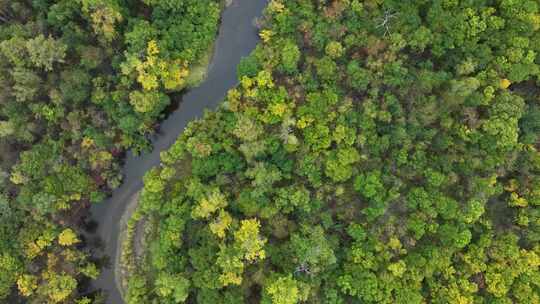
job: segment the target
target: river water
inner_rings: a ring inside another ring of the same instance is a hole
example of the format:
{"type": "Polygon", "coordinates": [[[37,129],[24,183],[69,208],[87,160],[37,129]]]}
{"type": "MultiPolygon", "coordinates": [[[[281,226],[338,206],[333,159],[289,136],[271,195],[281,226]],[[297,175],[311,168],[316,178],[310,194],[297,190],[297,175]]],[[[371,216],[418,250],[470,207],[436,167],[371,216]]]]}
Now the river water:
{"type": "Polygon", "coordinates": [[[219,32],[215,45],[214,55],[208,71],[208,75],[205,81],[199,86],[178,97],[179,107],[172,112],[160,125],[160,130],[152,140],[153,146],[152,152],[136,156],[128,151],[123,169],[124,180],[122,186],[115,190],[110,198],[99,204],[95,204],[91,209],[91,220],[98,224],[96,234],[104,245],[102,254],[109,257],[111,261],[111,266],[102,270],[100,277],[92,283],[92,289],[102,289],[107,295],[107,303],[114,304],[124,303],[115,282],[114,262],[119,249],[118,238],[121,230],[120,221],[130,200],[143,186],[142,177],[151,168],[158,165],[160,161],[160,152],[167,149],[176,139],[190,121],[202,117],[205,109],[213,109],[222,101],[228,90],[237,84],[236,68],[241,58],[248,55],[255,47],[258,42],[258,36],[254,21],[256,17],[260,16],[268,0],[235,0],[223,11],[219,32]]]}

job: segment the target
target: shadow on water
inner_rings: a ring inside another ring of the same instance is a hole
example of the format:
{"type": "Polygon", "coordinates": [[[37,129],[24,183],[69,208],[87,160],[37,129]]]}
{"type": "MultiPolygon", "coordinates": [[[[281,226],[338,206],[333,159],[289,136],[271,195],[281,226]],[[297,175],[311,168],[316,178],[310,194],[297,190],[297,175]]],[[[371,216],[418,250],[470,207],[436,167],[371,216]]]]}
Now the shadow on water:
{"type": "Polygon", "coordinates": [[[100,254],[110,261],[110,266],[103,269],[99,278],[91,283],[92,290],[103,290],[107,295],[107,303],[116,304],[124,303],[115,282],[114,261],[118,253],[118,237],[121,230],[120,221],[130,198],[143,187],[142,177],[146,171],[159,164],[160,151],[167,149],[181,133],[189,122],[202,116],[205,109],[214,109],[223,98],[228,90],[237,84],[236,67],[242,57],[247,56],[255,47],[258,41],[257,30],[254,25],[254,19],[261,15],[268,0],[233,0],[231,5],[226,8],[222,14],[220,29],[215,45],[214,55],[210,64],[206,80],[199,86],[188,91],[181,95],[174,95],[174,102],[177,106],[160,125],[160,130],[152,141],[153,145],[152,152],[136,156],[129,151],[126,155],[123,170],[124,179],[122,186],[115,190],[110,198],[99,204],[95,204],[91,209],[91,221],[95,223],[95,234],[88,236],[95,239],[88,241],[101,245],[100,254]]]}

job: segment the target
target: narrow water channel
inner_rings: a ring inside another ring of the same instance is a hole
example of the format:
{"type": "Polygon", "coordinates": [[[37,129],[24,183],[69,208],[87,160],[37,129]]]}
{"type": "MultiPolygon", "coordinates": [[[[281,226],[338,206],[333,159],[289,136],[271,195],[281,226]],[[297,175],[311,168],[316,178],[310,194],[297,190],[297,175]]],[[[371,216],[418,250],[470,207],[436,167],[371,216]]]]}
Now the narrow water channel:
{"type": "Polygon", "coordinates": [[[190,121],[202,117],[205,109],[214,109],[224,97],[227,91],[237,84],[236,68],[241,58],[248,55],[255,47],[258,41],[258,36],[254,21],[256,17],[260,16],[268,0],[233,0],[231,4],[223,11],[219,34],[216,41],[214,55],[208,71],[208,76],[202,84],[179,97],[180,106],[161,123],[160,130],[153,140],[153,151],[139,156],[134,156],[130,151],[127,155],[123,169],[124,180],[122,186],[115,190],[110,198],[99,204],[94,205],[91,209],[91,219],[98,224],[96,234],[104,244],[103,253],[111,259],[111,266],[102,270],[100,277],[92,285],[92,289],[101,289],[108,295],[107,303],[114,304],[124,303],[115,282],[114,262],[119,249],[118,237],[121,230],[120,220],[125,211],[131,197],[143,187],[142,176],[151,168],[158,165],[160,160],[160,152],[167,149],[176,139],[190,121]]]}

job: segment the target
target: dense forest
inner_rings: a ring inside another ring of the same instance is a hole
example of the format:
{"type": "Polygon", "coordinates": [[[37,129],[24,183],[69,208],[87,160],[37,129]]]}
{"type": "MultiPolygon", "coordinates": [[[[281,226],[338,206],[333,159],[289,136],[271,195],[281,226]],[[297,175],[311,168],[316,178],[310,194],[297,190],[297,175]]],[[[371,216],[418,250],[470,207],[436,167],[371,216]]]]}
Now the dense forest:
{"type": "Polygon", "coordinates": [[[137,212],[131,220],[130,229],[145,223],[144,243],[147,250],[141,255],[128,245],[123,260],[131,271],[126,299],[128,303],[268,303],[277,304],[314,303],[336,304],[355,303],[488,303],[493,304],[540,303],[540,54],[540,2],[528,0],[271,0],[261,24],[261,45],[238,66],[239,85],[231,90],[219,109],[192,123],[169,150],[162,153],[161,165],[147,173],[137,212]]]}
{"type": "Polygon", "coordinates": [[[120,160],[126,149],[141,151],[149,148],[147,137],[155,131],[159,119],[171,101],[169,94],[197,84],[202,78],[217,31],[222,2],[215,0],[0,0],[0,156],[0,303],[101,303],[99,294],[86,292],[85,284],[99,275],[100,264],[94,261],[81,233],[85,214],[92,203],[99,203],[121,183],[120,160]]]}
{"type": "MultiPolygon", "coordinates": [[[[169,149],[161,153],[161,165],[146,173],[138,207],[129,223],[121,262],[129,274],[124,298],[128,304],[212,303],[317,304],[381,303],[540,304],[540,1],[530,0],[271,0],[259,24],[261,41],[255,51],[238,65],[238,85],[231,89],[219,108],[192,122],[169,149]]],[[[106,304],[105,294],[87,288],[103,266],[86,237],[88,207],[100,203],[122,183],[121,163],[126,151],[142,152],[151,149],[150,139],[172,102],[172,94],[197,85],[204,77],[225,1],[215,0],[0,0],[0,293],[0,303],[106,304]]]]}

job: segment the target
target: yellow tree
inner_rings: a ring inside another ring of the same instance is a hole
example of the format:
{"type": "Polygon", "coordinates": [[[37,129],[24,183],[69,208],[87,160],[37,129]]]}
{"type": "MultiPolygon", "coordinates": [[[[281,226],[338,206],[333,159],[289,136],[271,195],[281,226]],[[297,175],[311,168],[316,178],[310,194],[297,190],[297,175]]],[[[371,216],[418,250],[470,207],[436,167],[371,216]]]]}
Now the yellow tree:
{"type": "Polygon", "coordinates": [[[218,210],[227,206],[228,204],[224,195],[217,189],[215,189],[207,196],[201,199],[198,203],[193,209],[192,213],[192,217],[196,219],[201,218],[207,219],[209,217],[218,210]]]}
{"type": "Polygon", "coordinates": [[[254,262],[258,259],[265,259],[265,252],[264,247],[266,240],[260,234],[260,222],[256,219],[250,219],[248,220],[244,220],[242,221],[239,229],[235,232],[234,236],[236,245],[242,253],[244,258],[250,262],[254,262]]]}
{"type": "Polygon", "coordinates": [[[225,237],[225,233],[230,226],[232,222],[232,218],[229,213],[223,210],[221,210],[218,216],[214,221],[215,222],[210,223],[210,228],[211,232],[217,236],[222,239],[225,237]]]}
{"type": "Polygon", "coordinates": [[[28,297],[34,294],[35,291],[38,287],[38,279],[36,276],[32,275],[25,274],[20,276],[19,277],[17,281],[17,286],[19,291],[22,296],[28,297]]]}
{"type": "Polygon", "coordinates": [[[58,237],[58,243],[63,246],[70,246],[76,244],[80,242],[76,234],[72,229],[68,228],[67,228],[60,233],[58,237]]]}

